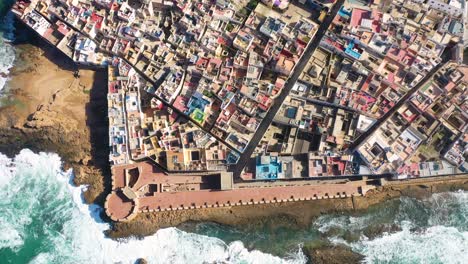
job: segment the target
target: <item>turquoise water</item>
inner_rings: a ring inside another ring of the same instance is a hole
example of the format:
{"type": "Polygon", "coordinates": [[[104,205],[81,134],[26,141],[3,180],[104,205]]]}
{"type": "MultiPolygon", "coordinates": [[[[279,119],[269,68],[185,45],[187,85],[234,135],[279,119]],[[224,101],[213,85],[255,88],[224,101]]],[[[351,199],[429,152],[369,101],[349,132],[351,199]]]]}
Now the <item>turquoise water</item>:
{"type": "Polygon", "coordinates": [[[291,253],[281,258],[255,250],[247,250],[242,242],[237,240],[227,243],[220,239],[214,237],[185,232],[175,228],[167,228],[141,240],[134,239],[118,242],[105,238],[104,231],[110,227],[107,223],[103,223],[99,217],[101,211],[100,207],[84,205],[81,196],[83,189],[70,185],[73,173],[62,171],[60,158],[54,154],[36,154],[28,150],[24,150],[12,160],[4,156],[0,156],[0,263],[134,263],[139,258],[143,257],[151,263],[212,263],[216,262],[241,263],[305,263],[304,255],[295,247],[291,253]]]}
{"type": "MultiPolygon", "coordinates": [[[[103,232],[110,227],[99,219],[100,207],[84,205],[81,196],[83,189],[71,185],[72,171],[62,171],[60,157],[54,154],[34,153],[25,149],[12,160],[0,154],[0,263],[134,263],[136,259],[143,257],[154,263],[297,263],[305,263],[306,259],[300,248],[303,244],[320,240],[328,240],[336,244],[344,244],[366,256],[366,263],[468,263],[468,192],[457,192],[437,194],[423,201],[407,198],[391,200],[360,215],[325,215],[317,219],[309,228],[301,229],[272,219],[262,223],[238,228],[229,227],[213,223],[189,223],[177,228],[164,229],[142,240],[132,239],[119,242],[105,238],[103,232]],[[391,232],[379,232],[382,230],[394,230],[391,232]]],[[[0,37],[0,69],[7,74],[15,59],[14,47],[3,42],[0,37]]],[[[7,33],[11,36],[12,20],[0,19],[0,33],[7,33]]],[[[4,9],[6,1],[0,0],[0,14],[4,9]]],[[[0,83],[7,78],[0,77],[0,83]]]]}
{"type": "Polygon", "coordinates": [[[363,214],[357,215],[331,214],[321,216],[307,229],[299,230],[285,227],[275,228],[268,224],[260,228],[249,228],[235,231],[230,228],[211,223],[200,223],[183,229],[205,235],[215,236],[226,241],[242,240],[245,245],[275,254],[281,254],[281,250],[290,249],[299,243],[303,244],[323,239],[330,241],[335,244],[343,244],[364,255],[367,263],[468,263],[468,192],[455,192],[435,194],[429,198],[421,200],[405,197],[388,201],[380,205],[371,208],[363,214]]]}
{"type": "Polygon", "coordinates": [[[8,78],[9,72],[15,60],[15,52],[13,47],[5,42],[7,40],[14,40],[14,30],[13,17],[12,13],[7,13],[8,8],[9,8],[13,1],[7,0],[0,0],[0,105],[1,107],[2,91],[6,85],[8,78]]]}
{"type": "Polygon", "coordinates": [[[0,16],[4,16],[5,14],[14,2],[14,0],[1,0],[0,3],[0,16]]]}
{"type": "Polygon", "coordinates": [[[110,227],[99,218],[101,208],[84,204],[81,197],[83,189],[71,185],[72,171],[62,171],[60,157],[54,154],[34,153],[28,150],[24,150],[12,160],[0,154],[0,263],[133,263],[142,256],[152,263],[210,263],[217,262],[238,263],[305,263],[306,259],[299,247],[303,244],[325,239],[337,244],[344,244],[366,256],[366,263],[468,263],[468,192],[456,192],[436,194],[422,201],[409,198],[403,198],[389,201],[360,215],[322,215],[309,228],[299,229],[284,224],[279,225],[273,220],[262,224],[235,228],[212,223],[188,223],[179,228],[164,229],[142,240],[130,239],[119,242],[105,238],[104,231],[110,227]],[[371,232],[377,229],[390,231],[394,227],[393,232],[371,232]]]}

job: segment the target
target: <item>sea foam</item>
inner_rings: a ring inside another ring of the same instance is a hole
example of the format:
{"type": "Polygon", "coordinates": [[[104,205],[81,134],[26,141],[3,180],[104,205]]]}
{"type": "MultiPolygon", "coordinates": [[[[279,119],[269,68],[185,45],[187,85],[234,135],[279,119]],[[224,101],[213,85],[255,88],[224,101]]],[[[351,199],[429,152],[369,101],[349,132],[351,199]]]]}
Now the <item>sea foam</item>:
{"type": "Polygon", "coordinates": [[[402,229],[402,231],[390,234],[386,233],[380,237],[372,240],[364,239],[351,245],[353,249],[364,254],[368,263],[445,263],[449,264],[468,263],[468,192],[464,191],[439,193],[421,201],[416,199],[404,197],[400,198],[401,204],[396,215],[396,222],[402,229]]]}
{"type": "Polygon", "coordinates": [[[6,16],[0,19],[0,93],[5,86],[8,80],[8,76],[10,72],[10,69],[14,66],[15,58],[15,52],[14,47],[4,41],[10,41],[8,42],[14,41],[15,36],[14,33],[14,17],[13,13],[9,12],[6,16]]]}
{"type": "Polygon", "coordinates": [[[387,234],[373,240],[362,240],[357,243],[351,245],[353,249],[365,255],[367,263],[457,263],[468,263],[468,232],[464,232],[454,227],[438,226],[434,226],[418,232],[413,231],[408,227],[404,227],[402,231],[391,234],[387,234]]]}
{"type": "Polygon", "coordinates": [[[0,154],[0,191],[0,226],[3,234],[0,238],[0,248],[6,248],[13,253],[9,256],[0,256],[0,259],[6,259],[13,264],[22,261],[34,263],[134,263],[137,258],[145,258],[151,263],[304,263],[306,259],[300,251],[287,259],[283,259],[254,250],[250,251],[245,248],[242,242],[238,241],[227,244],[219,239],[185,232],[175,228],[168,228],[160,230],[155,234],[140,240],[131,238],[120,242],[106,238],[103,232],[110,227],[100,219],[101,207],[83,204],[82,193],[85,187],[76,187],[71,185],[72,171],[62,171],[59,155],[42,153],[36,154],[29,150],[23,150],[12,160],[0,154]],[[34,251],[35,253],[27,258],[20,254],[25,251],[34,251]]]}
{"type": "Polygon", "coordinates": [[[6,84],[8,80],[8,76],[10,72],[10,69],[14,66],[15,58],[15,52],[14,47],[9,44],[4,42],[4,41],[1,37],[0,40],[0,92],[2,91],[6,84]]]}
{"type": "Polygon", "coordinates": [[[409,263],[468,263],[468,192],[463,191],[434,194],[430,197],[422,200],[406,197],[402,197],[392,201],[388,201],[376,208],[371,209],[361,216],[337,215],[329,215],[321,216],[315,223],[316,228],[323,233],[332,232],[333,237],[328,237],[333,244],[343,244],[364,255],[366,263],[396,263],[400,264],[409,263]],[[377,225],[398,226],[400,230],[396,230],[392,232],[385,232],[372,239],[365,236],[363,231],[377,225]],[[349,242],[344,239],[346,231],[361,235],[357,241],[349,242]]]}

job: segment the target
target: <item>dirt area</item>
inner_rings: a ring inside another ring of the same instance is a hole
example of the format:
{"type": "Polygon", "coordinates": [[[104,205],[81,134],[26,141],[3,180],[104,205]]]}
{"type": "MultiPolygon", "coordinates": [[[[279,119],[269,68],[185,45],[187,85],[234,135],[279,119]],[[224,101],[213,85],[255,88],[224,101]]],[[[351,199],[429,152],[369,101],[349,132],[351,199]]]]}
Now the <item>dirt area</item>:
{"type": "Polygon", "coordinates": [[[109,178],[110,172],[108,162],[107,141],[108,143],[106,114],[107,106],[107,72],[78,69],[74,63],[48,44],[38,40],[35,45],[25,44],[16,46],[17,56],[17,66],[12,69],[11,80],[8,84],[9,90],[7,97],[2,99],[0,110],[0,152],[12,156],[16,154],[23,148],[28,148],[35,151],[57,152],[63,159],[66,168],[73,167],[76,175],[75,180],[76,184],[88,184],[89,188],[85,195],[87,202],[103,203],[104,197],[105,181],[109,178]]]}

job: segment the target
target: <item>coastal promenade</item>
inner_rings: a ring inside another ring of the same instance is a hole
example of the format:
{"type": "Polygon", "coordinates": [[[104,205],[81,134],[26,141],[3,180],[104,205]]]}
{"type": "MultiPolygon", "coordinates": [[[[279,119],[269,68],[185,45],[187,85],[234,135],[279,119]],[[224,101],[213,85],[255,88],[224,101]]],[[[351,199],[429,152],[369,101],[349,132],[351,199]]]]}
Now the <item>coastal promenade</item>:
{"type": "Polygon", "coordinates": [[[277,182],[270,184],[264,182],[244,183],[233,184],[228,188],[219,187],[219,174],[181,175],[169,175],[155,168],[148,161],[134,164],[128,164],[113,167],[112,193],[106,198],[105,207],[107,215],[114,221],[122,222],[129,221],[141,213],[200,209],[283,203],[303,201],[310,201],[326,199],[343,199],[358,196],[365,196],[368,191],[380,186],[408,186],[412,185],[429,186],[436,183],[445,182],[449,183],[467,179],[468,174],[419,178],[402,180],[395,180],[390,177],[377,178],[365,177],[359,180],[339,179],[331,180],[323,180],[319,179],[306,181],[292,182],[277,182]]]}
{"type": "Polygon", "coordinates": [[[138,213],[209,208],[290,202],[312,200],[337,198],[337,199],[361,195],[374,186],[368,186],[365,180],[361,181],[351,181],[340,183],[303,182],[302,184],[291,184],[287,186],[257,186],[249,187],[245,185],[234,186],[227,190],[212,189],[218,175],[169,176],[157,170],[149,163],[143,162],[131,165],[113,166],[113,191],[108,197],[105,204],[106,213],[115,221],[127,221],[133,219],[138,213]]]}
{"type": "Polygon", "coordinates": [[[224,207],[248,205],[259,204],[266,204],[316,200],[321,199],[344,198],[354,196],[362,196],[359,192],[360,185],[351,183],[349,184],[327,184],[311,186],[271,187],[248,189],[238,189],[226,191],[215,191],[205,190],[189,192],[159,193],[154,196],[137,198],[138,202],[133,202],[117,194],[110,197],[106,209],[107,214],[115,221],[130,220],[138,213],[147,212],[154,212],[195,209],[224,207]]]}
{"type": "Polygon", "coordinates": [[[267,203],[299,201],[332,198],[340,198],[349,197],[353,195],[360,195],[359,188],[361,187],[359,183],[351,183],[347,184],[329,184],[302,186],[272,187],[241,189],[236,189],[225,191],[214,191],[206,190],[190,192],[168,193],[162,193],[152,197],[146,197],[140,198],[139,205],[139,211],[144,211],[148,210],[159,211],[177,209],[217,207],[240,205],[263,204],[267,203]]]}

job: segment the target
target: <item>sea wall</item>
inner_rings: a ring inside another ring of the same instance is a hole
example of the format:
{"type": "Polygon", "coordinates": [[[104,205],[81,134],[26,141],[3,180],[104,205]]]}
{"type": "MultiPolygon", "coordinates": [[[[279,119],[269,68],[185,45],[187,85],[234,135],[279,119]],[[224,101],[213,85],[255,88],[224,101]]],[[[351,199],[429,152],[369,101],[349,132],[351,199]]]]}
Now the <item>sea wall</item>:
{"type": "Polygon", "coordinates": [[[107,235],[113,238],[121,238],[131,236],[144,236],[152,234],[161,228],[178,225],[188,221],[210,221],[228,225],[241,226],[245,224],[261,224],[271,218],[277,219],[278,224],[284,223],[289,225],[293,223],[299,227],[308,227],[315,218],[323,214],[336,213],[359,213],[387,200],[405,196],[413,197],[419,199],[430,196],[433,192],[440,192],[460,190],[468,190],[468,174],[454,178],[432,179],[428,182],[420,181],[402,183],[400,181],[381,186],[367,192],[365,196],[357,196],[342,198],[279,203],[238,206],[217,208],[206,208],[194,210],[169,211],[154,213],[140,213],[133,221],[125,223],[115,223],[107,235]]]}
{"type": "MultiPolygon", "coordinates": [[[[75,80],[74,73],[78,68],[69,61],[64,61],[63,56],[42,40],[36,40],[37,47],[29,45],[19,48],[25,50],[19,53],[19,59],[29,66],[22,69],[14,69],[11,84],[19,84],[12,89],[13,97],[22,103],[0,108],[0,152],[13,156],[25,147],[37,151],[49,151],[58,153],[64,160],[66,166],[75,168],[75,183],[89,185],[88,191],[84,195],[87,202],[103,205],[105,194],[109,193],[111,184],[110,172],[108,166],[108,151],[106,111],[106,96],[107,86],[106,73],[95,73],[90,82],[83,79],[89,79],[90,72],[80,71],[81,76],[75,80]]],[[[211,221],[229,225],[241,225],[247,223],[259,223],[273,217],[282,222],[294,223],[298,226],[307,226],[318,216],[326,213],[351,212],[356,213],[389,199],[405,196],[424,198],[432,193],[468,189],[468,176],[458,176],[384,182],[383,186],[368,191],[364,197],[350,197],[291,202],[281,202],[266,204],[252,204],[188,210],[140,213],[134,220],[127,223],[115,223],[108,234],[114,238],[148,235],[163,227],[176,226],[187,221],[211,221]]]]}

